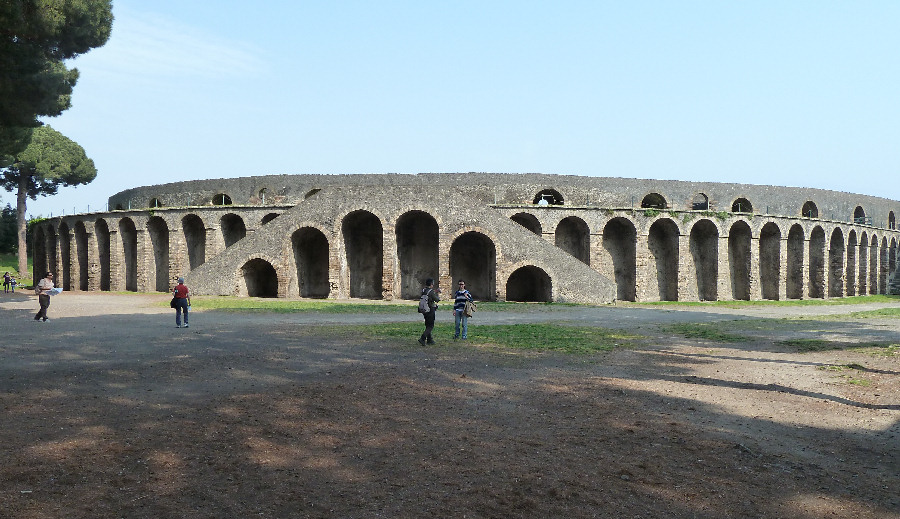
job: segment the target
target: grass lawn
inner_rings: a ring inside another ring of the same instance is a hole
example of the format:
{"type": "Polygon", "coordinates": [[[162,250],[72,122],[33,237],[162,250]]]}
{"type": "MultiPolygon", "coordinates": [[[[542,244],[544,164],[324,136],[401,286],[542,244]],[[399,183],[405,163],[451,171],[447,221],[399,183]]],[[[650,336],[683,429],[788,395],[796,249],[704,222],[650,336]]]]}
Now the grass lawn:
{"type": "Polygon", "coordinates": [[[0,276],[7,271],[16,278],[19,287],[33,286],[32,274],[33,268],[32,258],[28,257],[28,271],[22,275],[16,275],[18,260],[16,253],[0,253],[0,276]]]}

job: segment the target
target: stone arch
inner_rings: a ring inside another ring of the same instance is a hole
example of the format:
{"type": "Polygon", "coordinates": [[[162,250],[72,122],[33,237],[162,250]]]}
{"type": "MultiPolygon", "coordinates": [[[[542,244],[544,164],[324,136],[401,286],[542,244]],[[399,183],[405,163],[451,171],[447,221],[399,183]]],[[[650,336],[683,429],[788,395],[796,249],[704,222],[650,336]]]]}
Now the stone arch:
{"type": "Polygon", "coordinates": [[[858,224],[866,224],[867,222],[866,214],[862,206],[858,206],[854,209],[853,218],[854,222],[858,224]]]}
{"type": "Polygon", "coordinates": [[[509,277],[506,284],[506,301],[534,302],[550,302],[552,299],[552,282],[548,274],[543,269],[530,265],[518,268],[509,277]]]}
{"type": "Polygon", "coordinates": [[[878,294],[878,289],[879,261],[878,238],[873,232],[869,246],[869,294],[878,294]]]}
{"type": "Polygon", "coordinates": [[[705,193],[699,192],[693,196],[691,203],[691,209],[696,210],[705,211],[710,209],[709,200],[708,196],[705,193]]]}
{"type": "Polygon", "coordinates": [[[621,217],[611,219],[604,227],[602,244],[611,261],[614,279],[617,287],[617,300],[635,301],[636,297],[636,230],[634,224],[628,219],[621,217]]]}
{"type": "Polygon", "coordinates": [[[397,250],[400,274],[400,297],[404,299],[418,299],[421,294],[421,289],[426,279],[431,278],[437,279],[439,271],[439,225],[433,216],[426,212],[418,210],[414,210],[405,213],[398,218],[395,229],[397,250]]]}
{"type": "Polygon", "coordinates": [[[846,259],[846,296],[856,296],[856,290],[857,252],[858,247],[858,243],[856,231],[852,229],[848,232],[846,259]]]}
{"type": "Polygon", "coordinates": [[[555,242],[556,246],[564,250],[577,259],[585,264],[590,265],[590,231],[588,225],[581,218],[574,216],[569,216],[560,221],[555,230],[555,242]]]}
{"type": "Polygon", "coordinates": [[[893,211],[889,211],[888,218],[888,229],[893,230],[897,229],[896,228],[895,215],[893,211]]]}
{"type": "Polygon", "coordinates": [[[119,286],[124,288],[127,291],[137,291],[138,287],[137,282],[137,263],[138,261],[137,232],[135,223],[131,219],[126,217],[119,220],[119,237],[121,246],[122,270],[121,274],[122,276],[119,286]]]}
{"type": "Polygon", "coordinates": [[[491,301],[496,300],[496,247],[493,241],[486,235],[476,231],[467,231],[456,238],[450,248],[449,261],[450,279],[466,279],[467,288],[472,294],[475,299],[491,301]]]}
{"type": "Polygon", "coordinates": [[[889,273],[889,252],[887,240],[886,238],[882,238],[879,254],[879,279],[878,283],[879,293],[883,294],[887,294],[887,284],[889,273]]]}
{"type": "Polygon", "coordinates": [[[280,215],[277,213],[267,213],[261,220],[261,225],[264,225],[278,217],[280,215]]]}
{"type": "Polygon", "coordinates": [[[258,196],[259,202],[261,205],[265,205],[266,203],[267,188],[260,188],[258,192],[258,196]]]}
{"type": "Polygon", "coordinates": [[[89,253],[88,236],[84,222],[79,220],[75,223],[74,230],[74,234],[76,250],[75,257],[75,267],[77,278],[73,284],[78,290],[85,291],[89,290],[89,253]]]}
{"type": "Polygon", "coordinates": [[[342,234],[345,248],[346,266],[349,271],[349,287],[350,297],[377,299],[383,298],[383,227],[380,219],[371,212],[364,210],[356,210],[346,215],[342,221],[342,234]]]}
{"type": "Polygon", "coordinates": [[[649,193],[642,198],[641,204],[641,208],[660,209],[665,209],[669,206],[666,200],[661,194],[655,193],[649,193]]]}
{"type": "Polygon", "coordinates": [[[734,223],[729,230],[728,243],[728,252],[732,299],[739,300],[750,300],[751,296],[750,284],[751,270],[751,255],[752,232],[747,222],[741,220],[734,223]]]}
{"type": "Polygon", "coordinates": [[[542,234],[542,228],[540,222],[535,216],[528,213],[521,212],[516,214],[511,217],[511,220],[539,236],[542,234]]]}
{"type": "Polygon", "coordinates": [[[163,207],[163,205],[160,199],[156,197],[153,198],[151,198],[148,204],[149,209],[150,208],[158,208],[163,207]]]}
{"type": "Polygon", "coordinates": [[[844,282],[843,278],[844,270],[844,239],[842,230],[838,226],[832,233],[829,243],[829,266],[828,297],[840,297],[844,295],[844,282]]]}
{"type": "Polygon", "coordinates": [[[802,207],[801,212],[801,216],[809,218],[818,218],[819,214],[817,206],[813,201],[806,201],[802,207]]]}
{"type": "Polygon", "coordinates": [[[868,233],[864,231],[860,234],[859,245],[858,270],[858,276],[856,281],[858,282],[858,295],[862,296],[868,294],[868,285],[867,281],[868,277],[868,263],[869,257],[868,250],[868,233]]]}
{"type": "Polygon", "coordinates": [[[240,279],[242,283],[239,289],[239,293],[252,297],[273,298],[278,296],[278,276],[276,271],[270,262],[260,258],[253,258],[246,262],[240,269],[240,279]]]}
{"type": "Polygon", "coordinates": [[[694,264],[698,298],[702,301],[717,301],[718,255],[718,242],[719,234],[718,229],[713,222],[707,219],[701,219],[692,226],[689,236],[689,248],[694,264]]]}
{"type": "Polygon", "coordinates": [[[219,193],[214,195],[212,199],[212,204],[221,206],[228,205],[232,205],[232,198],[228,195],[224,193],[219,193]]]}
{"type": "Polygon", "coordinates": [[[95,222],[95,236],[97,249],[100,274],[99,281],[99,287],[101,291],[107,291],[111,290],[111,256],[110,233],[109,227],[107,223],[103,218],[95,222]]]}
{"type": "Polygon", "coordinates": [[[158,216],[153,216],[148,221],[147,228],[150,240],[152,253],[152,259],[149,263],[150,270],[147,277],[148,283],[155,290],[159,292],[168,292],[171,284],[170,273],[170,266],[169,232],[168,225],[164,219],[158,216]]]}
{"type": "Polygon", "coordinates": [[[786,295],[788,299],[803,299],[803,280],[804,242],[804,234],[803,227],[799,224],[794,224],[789,230],[787,244],[786,295]]]}
{"type": "Polygon", "coordinates": [[[656,273],[655,293],[649,294],[648,300],[677,301],[678,297],[679,232],[678,226],[671,219],[662,218],[655,221],[651,226],[648,232],[648,248],[650,255],[650,262],[656,273]]]}
{"type": "Polygon", "coordinates": [[[71,290],[71,251],[70,230],[67,223],[64,220],[59,226],[60,259],[61,261],[61,272],[57,273],[57,278],[62,284],[64,290],[71,290]]]}
{"type": "Polygon", "coordinates": [[[751,203],[748,199],[744,198],[738,198],[733,201],[731,208],[731,212],[736,213],[753,213],[753,207],[751,203]]]}
{"type": "Polygon", "coordinates": [[[202,265],[206,259],[206,228],[204,223],[200,217],[192,213],[182,217],[182,229],[184,234],[189,271],[202,265]]]}
{"type": "Polygon", "coordinates": [[[537,193],[533,200],[533,204],[542,205],[563,205],[564,201],[563,196],[555,189],[548,188],[542,190],[537,193]]]}
{"type": "Polygon", "coordinates": [[[220,218],[220,226],[223,239],[226,248],[236,243],[245,237],[247,233],[246,226],[243,219],[239,215],[232,213],[227,213],[220,218]]]}
{"type": "Polygon", "coordinates": [[[816,225],[810,233],[809,244],[809,270],[808,293],[811,298],[825,298],[825,233],[823,227],[816,225]]]}
{"type": "Polygon", "coordinates": [[[781,231],[777,224],[772,221],[763,226],[760,232],[759,243],[759,263],[761,290],[762,299],[779,300],[781,257],[781,231]]]}
{"type": "Polygon", "coordinates": [[[314,298],[325,298],[330,294],[329,273],[329,241],[323,232],[313,227],[302,227],[292,234],[291,241],[297,273],[298,287],[298,292],[301,297],[314,298]]]}

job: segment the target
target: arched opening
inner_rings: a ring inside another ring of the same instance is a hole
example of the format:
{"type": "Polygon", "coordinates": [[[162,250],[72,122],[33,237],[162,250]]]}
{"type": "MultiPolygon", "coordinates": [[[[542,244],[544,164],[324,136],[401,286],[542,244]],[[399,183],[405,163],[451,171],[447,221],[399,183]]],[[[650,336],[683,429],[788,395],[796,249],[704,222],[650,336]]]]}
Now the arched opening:
{"type": "Polygon", "coordinates": [[[666,209],[668,206],[666,199],[661,195],[657,193],[649,193],[642,198],[641,204],[641,208],[660,209],[658,210],[666,209]]]}
{"type": "Polygon", "coordinates": [[[48,237],[45,235],[44,226],[35,226],[33,240],[34,246],[33,255],[33,279],[40,279],[39,277],[48,271],[47,244],[48,237]]]}
{"type": "Polygon", "coordinates": [[[781,231],[777,224],[770,222],[763,226],[760,233],[759,244],[760,277],[761,287],[761,295],[763,299],[774,300],[779,300],[781,256],[781,231]]]}
{"type": "Polygon", "coordinates": [[[277,213],[268,213],[263,217],[261,221],[261,225],[264,225],[278,217],[280,215],[277,213]]]}
{"type": "Polygon", "coordinates": [[[114,210],[120,211],[125,209],[124,208],[122,204],[116,204],[114,210]]]}
{"type": "Polygon", "coordinates": [[[737,198],[732,204],[731,212],[736,213],[753,213],[753,207],[749,200],[745,198],[737,198]]]}
{"type": "Polygon", "coordinates": [[[751,299],[750,283],[751,261],[751,228],[745,221],[738,221],[733,224],[729,232],[728,241],[728,252],[732,299],[737,300],[747,300],[751,299]]]}
{"type": "Polygon", "coordinates": [[[100,290],[105,291],[111,290],[111,260],[110,233],[108,225],[106,221],[101,219],[95,222],[95,233],[98,255],[100,275],[99,284],[100,290]]]}
{"type": "Polygon", "coordinates": [[[791,227],[788,235],[787,250],[786,296],[790,299],[803,299],[803,272],[804,250],[804,232],[801,225],[796,224],[791,227]]]}
{"type": "Polygon", "coordinates": [[[689,241],[690,252],[694,263],[698,298],[702,301],[717,301],[718,257],[718,229],[710,220],[702,219],[692,226],[689,241]]]}
{"type": "Polygon", "coordinates": [[[476,300],[491,301],[496,300],[496,248],[492,240],[484,234],[473,231],[469,231],[457,237],[451,245],[449,258],[451,280],[464,279],[468,289],[476,300]]]}
{"type": "Polygon", "coordinates": [[[863,225],[867,224],[867,220],[865,212],[861,206],[857,206],[854,211],[853,216],[854,223],[863,225]]]}
{"type": "Polygon", "coordinates": [[[150,199],[148,206],[150,208],[158,208],[163,207],[163,205],[160,199],[155,197],[150,199]]]}
{"type": "Polygon", "coordinates": [[[702,192],[694,195],[692,200],[691,205],[692,210],[706,211],[709,210],[709,203],[708,196],[702,192]]]}
{"type": "Polygon", "coordinates": [[[148,281],[154,289],[159,292],[168,292],[170,287],[169,260],[169,231],[168,226],[164,219],[160,217],[155,216],[150,218],[148,225],[148,229],[153,255],[153,261],[148,264],[153,269],[148,274],[148,281]]]}
{"type": "Polygon", "coordinates": [[[609,221],[604,227],[602,240],[603,248],[608,256],[613,269],[612,276],[616,283],[617,289],[617,299],[627,301],[635,301],[636,297],[636,230],[631,221],[621,217],[617,217],[609,221]]]}
{"type": "Polygon", "coordinates": [[[81,220],[75,223],[74,232],[76,251],[75,260],[76,258],[75,270],[77,274],[77,283],[78,290],[87,291],[89,286],[88,239],[85,225],[81,220]]]}
{"type": "Polygon", "coordinates": [[[411,211],[402,215],[397,221],[396,228],[397,255],[400,269],[400,297],[404,299],[418,299],[421,294],[421,289],[425,280],[429,278],[437,279],[439,271],[438,238],[439,231],[437,221],[428,213],[421,211],[411,211]]]}
{"type": "Polygon", "coordinates": [[[562,195],[554,189],[544,189],[537,193],[533,201],[534,204],[545,206],[548,205],[563,205],[564,201],[562,195]]]}
{"type": "Polygon", "coordinates": [[[511,220],[539,236],[542,234],[541,224],[536,217],[528,213],[517,213],[511,217],[511,220]]]}
{"type": "Polygon", "coordinates": [[[329,244],[325,235],[317,229],[310,227],[303,227],[293,233],[291,240],[297,273],[299,296],[310,298],[325,298],[330,294],[329,274],[329,244]]]}
{"type": "Polygon", "coordinates": [[[348,214],[342,221],[342,233],[345,246],[346,264],[349,271],[350,297],[377,299],[381,299],[383,295],[383,227],[377,216],[365,210],[359,210],[348,214]]]}
{"type": "Polygon", "coordinates": [[[816,226],[811,232],[809,242],[809,274],[808,293],[810,298],[825,298],[825,235],[824,231],[820,226],[816,226]]]}
{"type": "Polygon", "coordinates": [[[61,222],[59,228],[60,245],[61,267],[61,272],[56,274],[56,279],[61,281],[64,290],[71,290],[71,251],[70,230],[66,222],[61,222]]]}
{"type": "MultiPolygon", "coordinates": [[[[59,264],[60,254],[59,245],[59,237],[57,231],[52,227],[48,227],[47,232],[47,262],[46,269],[37,273],[37,277],[44,274],[48,271],[55,271],[55,270],[59,264]]],[[[56,275],[61,279],[61,272],[55,272],[56,275]]]]}
{"type": "Polygon", "coordinates": [[[190,270],[197,268],[205,262],[206,239],[206,230],[203,222],[200,217],[194,214],[188,214],[182,220],[182,227],[186,245],[188,260],[188,265],[190,270]]]}
{"type": "Polygon", "coordinates": [[[863,231],[860,236],[859,245],[858,268],[858,276],[857,280],[858,284],[858,295],[862,296],[868,294],[868,263],[869,259],[868,246],[868,232],[863,231]]]}
{"type": "Polygon", "coordinates": [[[122,249],[122,258],[124,265],[122,274],[124,279],[118,285],[128,291],[137,291],[137,263],[138,259],[137,252],[137,233],[135,223],[129,218],[123,218],[119,223],[119,237],[122,249]]]}
{"type": "Polygon", "coordinates": [[[857,238],[857,233],[853,230],[849,230],[847,241],[846,262],[846,271],[845,275],[846,283],[846,296],[855,296],[857,291],[856,286],[857,256],[858,243],[857,238]]]}
{"type": "Polygon", "coordinates": [[[506,301],[532,302],[550,302],[552,299],[552,283],[548,274],[543,270],[537,267],[528,265],[520,268],[514,271],[507,280],[506,291],[506,301]]]}
{"type": "Polygon", "coordinates": [[[869,246],[870,263],[869,268],[869,294],[878,294],[878,289],[879,259],[878,246],[878,240],[877,236],[873,235],[869,246]]]}
{"type": "Polygon", "coordinates": [[[829,274],[828,293],[829,297],[842,297],[844,293],[843,277],[844,271],[844,252],[845,248],[843,234],[840,228],[836,228],[833,232],[830,240],[829,249],[829,274]]]}
{"type": "Polygon", "coordinates": [[[897,229],[896,228],[895,215],[893,211],[889,211],[888,220],[888,229],[893,230],[897,229]]]}
{"type": "Polygon", "coordinates": [[[801,216],[809,218],[818,218],[819,214],[818,209],[815,203],[811,201],[806,201],[802,207],[801,212],[801,216]]]}
{"type": "Polygon", "coordinates": [[[278,279],[277,274],[274,268],[269,262],[258,258],[247,261],[241,268],[241,278],[244,284],[240,288],[239,292],[244,293],[248,296],[252,297],[269,298],[274,298],[278,296],[278,279]]]}
{"type": "Polygon", "coordinates": [[[316,194],[322,190],[319,188],[315,188],[310,190],[304,195],[304,199],[308,199],[316,194]]]}
{"type": "Polygon", "coordinates": [[[678,297],[679,230],[677,226],[671,219],[663,218],[653,223],[648,233],[648,247],[650,254],[650,263],[656,271],[656,292],[648,295],[648,300],[677,301],[678,297]]]}
{"type": "Polygon", "coordinates": [[[556,246],[564,250],[585,264],[590,265],[590,233],[588,225],[580,218],[574,216],[570,216],[562,220],[558,225],[555,232],[555,242],[556,246]]]}
{"type": "Polygon", "coordinates": [[[229,247],[242,239],[246,236],[247,232],[245,224],[241,217],[233,213],[229,213],[222,216],[220,220],[220,226],[222,235],[226,248],[229,247]]]}
{"type": "Polygon", "coordinates": [[[258,191],[258,196],[259,202],[261,205],[265,205],[266,203],[267,188],[263,188],[258,191]]]}
{"type": "Polygon", "coordinates": [[[217,205],[221,206],[228,205],[232,205],[232,200],[230,196],[223,193],[214,195],[212,201],[213,205],[217,205]]]}

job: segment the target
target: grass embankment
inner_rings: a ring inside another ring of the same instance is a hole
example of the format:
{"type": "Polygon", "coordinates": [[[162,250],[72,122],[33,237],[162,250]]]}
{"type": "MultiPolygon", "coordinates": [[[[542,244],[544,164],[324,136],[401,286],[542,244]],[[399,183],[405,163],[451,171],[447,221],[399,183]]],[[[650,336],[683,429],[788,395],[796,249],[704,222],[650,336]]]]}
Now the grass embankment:
{"type": "Polygon", "coordinates": [[[9,272],[17,281],[19,287],[23,288],[29,286],[33,286],[32,272],[33,268],[32,259],[28,257],[28,271],[24,273],[18,273],[18,259],[16,253],[0,253],[0,278],[5,272],[9,272]]]}
{"type": "Polygon", "coordinates": [[[627,303],[642,306],[694,306],[734,308],[741,308],[761,306],[770,307],[820,306],[847,305],[874,303],[895,303],[900,302],[900,296],[892,295],[866,295],[824,299],[780,300],[724,301],[666,301],[627,303]]]}

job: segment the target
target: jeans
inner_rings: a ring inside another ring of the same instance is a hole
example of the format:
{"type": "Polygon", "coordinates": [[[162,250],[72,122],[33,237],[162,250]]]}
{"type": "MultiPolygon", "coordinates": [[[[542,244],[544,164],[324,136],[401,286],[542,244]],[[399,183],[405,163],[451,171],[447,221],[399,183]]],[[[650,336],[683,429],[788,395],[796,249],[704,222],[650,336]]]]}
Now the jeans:
{"type": "Polygon", "coordinates": [[[468,318],[465,314],[463,309],[454,310],[455,320],[455,333],[454,338],[460,338],[460,330],[462,339],[467,339],[467,322],[468,318]]]}
{"type": "Polygon", "coordinates": [[[48,295],[42,294],[38,296],[40,306],[40,309],[36,315],[35,314],[34,320],[47,320],[47,311],[50,305],[50,296],[48,295]]]}
{"type": "Polygon", "coordinates": [[[176,325],[181,327],[182,318],[181,314],[184,313],[184,324],[187,325],[188,323],[188,307],[187,298],[178,298],[175,300],[176,320],[176,325]]]}

